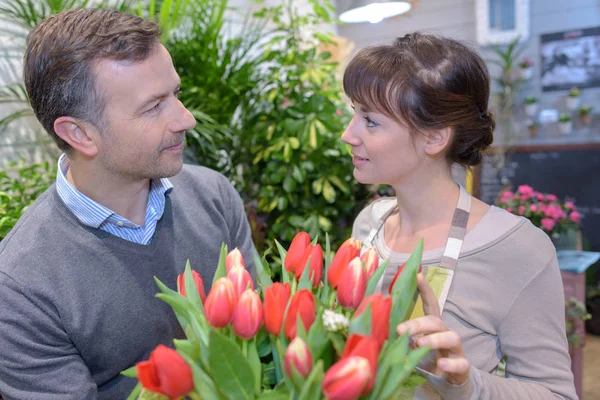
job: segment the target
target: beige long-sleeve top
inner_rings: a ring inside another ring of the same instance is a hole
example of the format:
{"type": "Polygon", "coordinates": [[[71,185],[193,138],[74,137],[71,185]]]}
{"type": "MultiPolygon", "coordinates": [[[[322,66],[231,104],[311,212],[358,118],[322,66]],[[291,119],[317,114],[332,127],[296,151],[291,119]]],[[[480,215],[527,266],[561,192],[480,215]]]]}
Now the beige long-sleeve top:
{"type": "MultiPolygon", "coordinates": [[[[466,234],[452,284],[442,315],[445,324],[460,335],[467,358],[471,365],[469,381],[461,385],[452,385],[432,374],[424,373],[428,381],[417,393],[418,400],[444,399],[449,400],[480,399],[508,400],[577,399],[566,338],[564,293],[555,250],[547,235],[524,218],[515,216],[497,207],[491,207],[481,220],[466,234]],[[502,358],[506,360],[506,372],[504,378],[495,373],[502,358]]],[[[383,216],[396,204],[395,198],[384,198],[373,203],[361,211],[354,224],[352,236],[364,242],[372,229],[381,226],[383,216]]],[[[390,258],[389,273],[394,273],[398,266],[407,260],[409,255],[394,252],[386,246],[382,228],[372,242],[382,259],[390,258]]],[[[439,265],[444,248],[423,252],[423,265],[439,265]]]]}

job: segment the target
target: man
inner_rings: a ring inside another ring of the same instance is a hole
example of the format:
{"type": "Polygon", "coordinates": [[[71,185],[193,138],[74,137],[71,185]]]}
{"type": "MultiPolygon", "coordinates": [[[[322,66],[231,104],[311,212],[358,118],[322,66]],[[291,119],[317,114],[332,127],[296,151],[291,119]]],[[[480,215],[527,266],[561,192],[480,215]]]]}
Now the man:
{"type": "Polygon", "coordinates": [[[167,50],[160,44],[157,24],[136,17],[108,10],[84,9],[62,12],[43,21],[28,36],[24,70],[26,88],[37,117],[62,150],[56,182],[31,207],[0,245],[0,394],[6,399],[125,399],[136,382],[118,373],[142,360],[160,343],[172,346],[172,338],[184,336],[170,307],[154,296],[158,291],[153,276],[175,289],[177,275],[184,271],[186,259],[202,274],[207,292],[217,266],[221,242],[240,249],[252,273],[252,244],[249,226],[239,195],[222,175],[202,167],[181,166],[185,132],[195,127],[195,119],[177,98],[180,82],[167,50]]]}

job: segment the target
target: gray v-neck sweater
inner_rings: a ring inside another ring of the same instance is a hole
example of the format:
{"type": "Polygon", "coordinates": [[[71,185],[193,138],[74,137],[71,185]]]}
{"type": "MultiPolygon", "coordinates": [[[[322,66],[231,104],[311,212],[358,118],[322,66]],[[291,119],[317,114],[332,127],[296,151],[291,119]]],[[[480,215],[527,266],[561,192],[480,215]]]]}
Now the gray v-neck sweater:
{"type": "MultiPolygon", "coordinates": [[[[432,400],[441,398],[447,400],[524,400],[577,399],[566,338],[564,293],[555,250],[548,236],[525,218],[516,216],[496,207],[491,207],[478,224],[466,234],[442,317],[448,328],[458,333],[461,338],[466,357],[471,364],[469,381],[462,385],[452,385],[431,374],[425,373],[428,383],[417,389],[416,400],[432,400]],[[502,358],[506,358],[506,377],[497,376],[496,371],[502,358]]],[[[373,203],[361,211],[354,224],[353,237],[363,241],[373,228],[378,228],[383,222],[383,216],[396,205],[396,199],[384,198],[373,203]]],[[[385,243],[382,228],[373,243],[381,258],[391,260],[386,274],[394,274],[397,269],[410,255],[393,252],[385,243]]],[[[423,252],[423,265],[439,265],[444,248],[439,248],[423,252]]]]}
{"type": "Polygon", "coordinates": [[[62,202],[53,186],[36,201],[0,245],[0,393],[6,399],[64,400],[71,399],[125,399],[135,384],[135,380],[118,375],[121,371],[148,357],[150,352],[159,344],[172,345],[172,339],[185,337],[171,308],[155,296],[159,291],[152,277],[157,277],[170,288],[176,289],[176,278],[184,269],[187,258],[203,278],[207,294],[214,275],[222,242],[241,250],[249,270],[253,273],[251,233],[240,197],[224,176],[203,167],[185,166],[181,172],[171,179],[175,189],[167,196],[164,214],[149,245],[140,245],[81,224],[62,202]]]}

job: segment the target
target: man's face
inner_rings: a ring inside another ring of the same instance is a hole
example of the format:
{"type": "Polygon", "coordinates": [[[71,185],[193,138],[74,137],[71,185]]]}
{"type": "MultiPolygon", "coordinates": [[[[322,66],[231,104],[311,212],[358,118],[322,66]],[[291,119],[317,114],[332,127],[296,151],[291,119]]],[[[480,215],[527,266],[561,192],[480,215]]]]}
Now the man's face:
{"type": "Polygon", "coordinates": [[[136,63],[124,61],[101,60],[95,65],[96,83],[105,102],[104,117],[106,128],[98,138],[98,157],[99,167],[106,171],[126,180],[154,179],[173,176],[181,170],[185,132],[195,127],[195,119],[177,98],[180,85],[180,80],[173,66],[170,55],[164,46],[157,44],[146,60],[136,63]]]}

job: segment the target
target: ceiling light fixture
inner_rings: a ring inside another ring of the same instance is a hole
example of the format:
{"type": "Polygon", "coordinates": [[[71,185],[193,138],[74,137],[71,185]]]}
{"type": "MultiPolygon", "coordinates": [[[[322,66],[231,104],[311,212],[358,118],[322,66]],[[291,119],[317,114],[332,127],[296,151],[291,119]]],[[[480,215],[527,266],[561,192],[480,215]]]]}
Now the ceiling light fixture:
{"type": "Polygon", "coordinates": [[[412,6],[410,2],[406,1],[390,1],[386,2],[370,2],[369,4],[362,6],[353,8],[342,13],[339,18],[342,22],[349,23],[369,22],[374,24],[380,22],[386,18],[400,15],[409,11],[412,6]]]}

